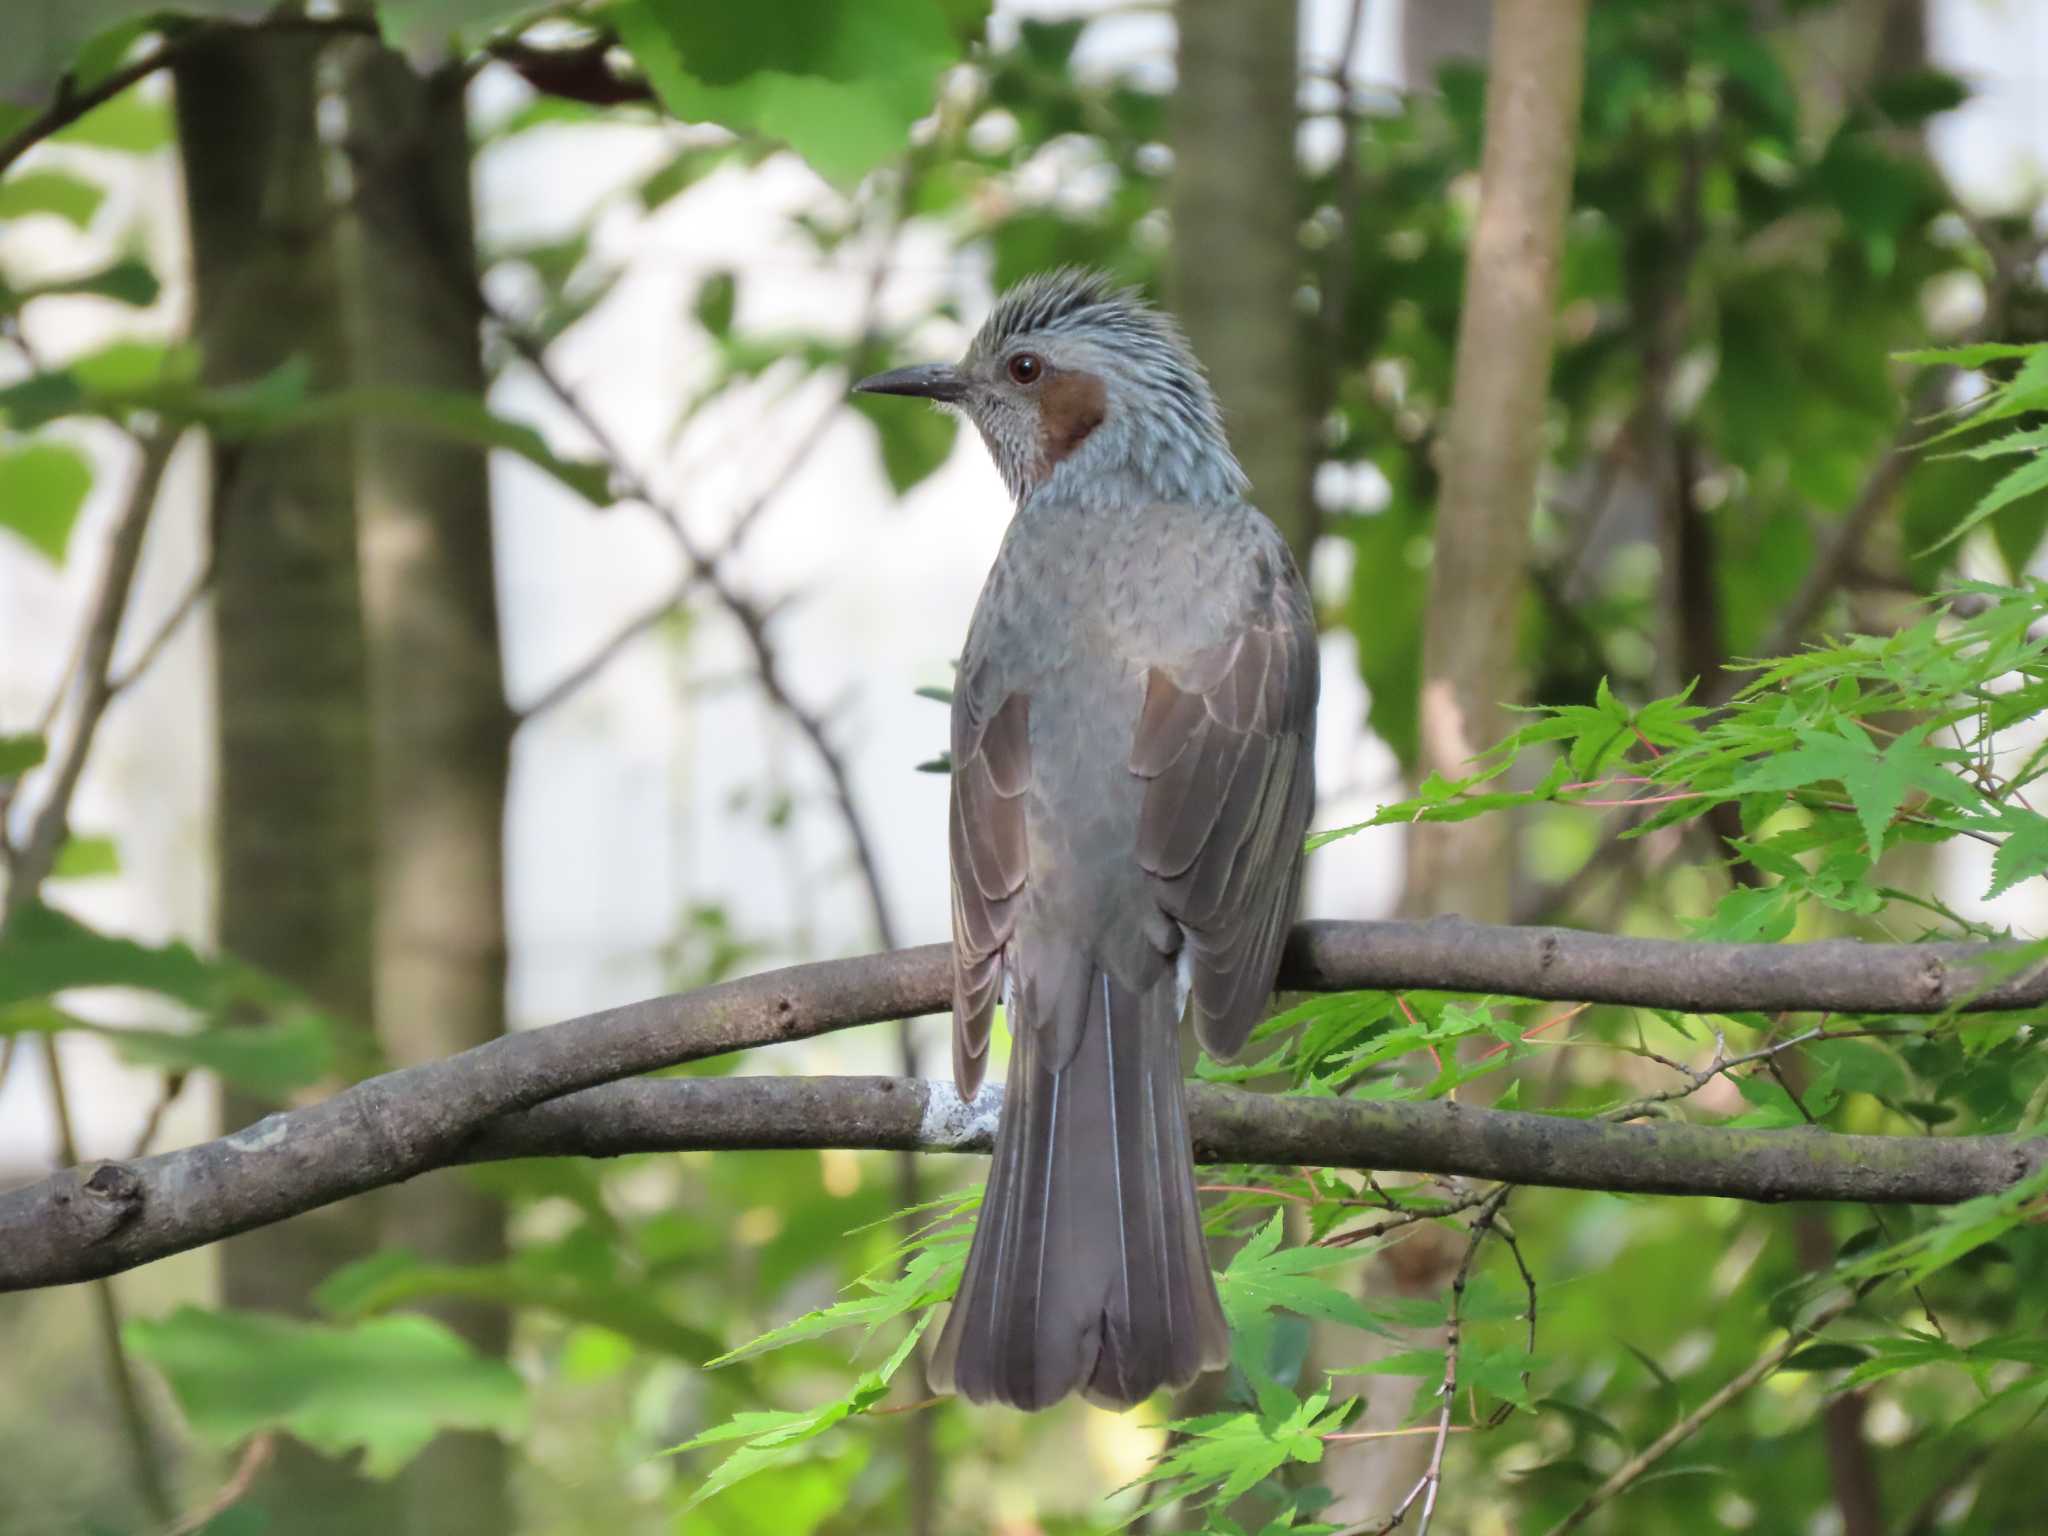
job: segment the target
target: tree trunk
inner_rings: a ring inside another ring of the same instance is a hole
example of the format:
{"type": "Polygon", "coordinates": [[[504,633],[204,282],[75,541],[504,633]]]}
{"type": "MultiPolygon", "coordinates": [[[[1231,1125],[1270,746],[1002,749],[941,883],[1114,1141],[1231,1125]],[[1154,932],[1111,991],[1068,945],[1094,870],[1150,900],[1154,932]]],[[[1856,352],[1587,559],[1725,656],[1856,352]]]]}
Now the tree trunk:
{"type": "MultiPolygon", "coordinates": [[[[1589,0],[1498,0],[1492,15],[1479,213],[1465,276],[1424,639],[1417,776],[1469,774],[1471,759],[1504,735],[1507,705],[1520,692],[1519,619],[1526,592],[1531,520],[1541,466],[1557,284],[1575,152],[1589,0]]],[[[1502,921],[1509,912],[1513,853],[1510,817],[1412,827],[1405,905],[1417,917],[1454,912],[1474,921],[1502,921]]],[[[1422,1436],[1356,1444],[1330,1459],[1326,1480],[1337,1496],[1325,1516],[1340,1523],[1367,1520],[1395,1508],[1425,1469],[1432,1442],[1422,1436]]],[[[1439,1294],[1448,1283],[1463,1246],[1453,1228],[1438,1227],[1396,1247],[1373,1272],[1371,1286],[1412,1295],[1439,1294]]],[[[1393,1390],[1369,1389],[1361,1425],[1378,1430],[1399,1423],[1413,1391],[1404,1383],[1393,1390]]]]}
{"type": "MultiPolygon", "coordinates": [[[[1554,330],[1554,305],[1573,166],[1588,0],[1499,0],[1492,31],[1479,215],[1466,271],[1424,639],[1418,777],[1469,773],[1469,761],[1504,734],[1505,705],[1518,693],[1518,641],[1554,330]]],[[[1484,817],[1461,823],[1417,825],[1411,834],[1408,906],[1418,914],[1455,912],[1476,921],[1499,920],[1507,911],[1510,818],[1484,817]]]]}
{"type": "Polygon", "coordinates": [[[1214,384],[1232,443],[1251,480],[1253,501],[1280,527],[1305,570],[1316,524],[1312,495],[1314,426],[1310,418],[1303,322],[1294,299],[1304,277],[1298,231],[1301,214],[1296,154],[1297,20],[1295,4],[1247,4],[1240,0],[1183,0],[1178,6],[1178,83],[1171,115],[1175,167],[1171,191],[1174,306],[1214,384]]]}
{"type": "MultiPolygon", "coordinates": [[[[298,986],[337,1021],[346,1068],[370,1063],[371,850],[368,721],[348,438],[344,428],[322,427],[240,444],[214,444],[212,459],[219,773],[219,939],[224,949],[298,986]]],[[[282,32],[220,37],[181,52],[174,74],[193,257],[196,331],[209,383],[244,384],[295,358],[310,366],[314,388],[331,388],[341,376],[340,299],[316,117],[318,39],[282,32]]],[[[376,1205],[360,1200],[234,1239],[221,1249],[221,1293],[227,1305],[303,1314],[317,1282],[377,1246],[376,1205]]],[[[393,1506],[388,1492],[294,1444],[275,1459],[254,1500],[307,1536],[388,1529],[393,1506]]],[[[278,1106],[232,1091],[224,1097],[223,1121],[237,1127],[278,1106]]]]}
{"type": "MultiPolygon", "coordinates": [[[[512,722],[502,688],[488,474],[483,452],[402,424],[374,421],[358,429],[356,471],[376,753],[377,854],[376,1011],[385,1052],[397,1067],[451,1056],[504,1031],[507,946],[504,917],[503,832],[512,722]]],[[[365,44],[347,58],[348,149],[356,213],[349,246],[353,377],[364,387],[444,391],[479,397],[484,389],[467,130],[460,76],[419,77],[398,53],[365,44]]],[[[443,1434],[400,1480],[412,1536],[502,1536],[512,1525],[504,1444],[486,1433],[443,1434]]],[[[493,1263],[505,1253],[504,1207],[453,1171],[414,1182],[387,1213],[387,1239],[438,1263],[493,1263]]],[[[449,1302],[430,1309],[482,1351],[503,1355],[510,1325],[503,1307],[449,1302]]]]}

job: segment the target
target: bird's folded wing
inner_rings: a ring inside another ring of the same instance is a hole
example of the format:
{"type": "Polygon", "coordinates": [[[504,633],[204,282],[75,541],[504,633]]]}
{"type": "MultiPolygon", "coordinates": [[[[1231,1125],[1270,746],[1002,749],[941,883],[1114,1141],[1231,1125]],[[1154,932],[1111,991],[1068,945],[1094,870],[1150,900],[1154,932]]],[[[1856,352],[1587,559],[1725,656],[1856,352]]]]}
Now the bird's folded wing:
{"type": "Polygon", "coordinates": [[[954,709],[949,834],[952,877],[955,999],[954,1074],[960,1096],[971,1099],[983,1078],[994,1005],[1002,982],[1002,952],[1014,929],[1016,903],[1027,874],[1024,792],[1030,780],[1029,699],[1021,693],[1001,697],[986,718],[977,713],[974,692],[963,689],[954,709]]]}
{"type": "Polygon", "coordinates": [[[1235,1055],[1264,1011],[1299,888],[1303,838],[1313,807],[1313,738],[1319,664],[1312,616],[1296,582],[1272,580],[1235,635],[1184,660],[1150,669],[1130,758],[1131,771],[1148,781],[1138,831],[1136,858],[1153,879],[1160,906],[1182,925],[1189,948],[1197,1036],[1212,1055],[1235,1055]]]}

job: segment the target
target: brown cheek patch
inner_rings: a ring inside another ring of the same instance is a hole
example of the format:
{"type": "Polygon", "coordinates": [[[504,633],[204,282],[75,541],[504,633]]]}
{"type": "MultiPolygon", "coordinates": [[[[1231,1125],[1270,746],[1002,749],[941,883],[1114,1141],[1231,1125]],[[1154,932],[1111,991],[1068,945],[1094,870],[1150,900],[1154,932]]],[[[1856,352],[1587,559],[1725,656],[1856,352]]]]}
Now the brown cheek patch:
{"type": "Polygon", "coordinates": [[[1047,378],[1040,395],[1040,451],[1046,472],[1070,455],[1104,421],[1106,390],[1100,377],[1087,373],[1057,373],[1047,378]]]}

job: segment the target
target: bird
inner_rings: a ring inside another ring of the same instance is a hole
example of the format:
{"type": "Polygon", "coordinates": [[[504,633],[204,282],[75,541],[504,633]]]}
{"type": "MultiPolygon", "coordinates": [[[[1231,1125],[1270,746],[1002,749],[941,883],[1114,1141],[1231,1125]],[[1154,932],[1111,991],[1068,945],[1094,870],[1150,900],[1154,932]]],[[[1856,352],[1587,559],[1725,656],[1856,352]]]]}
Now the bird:
{"type": "Polygon", "coordinates": [[[988,1180],[959,1287],[929,1367],[933,1385],[973,1401],[1039,1410],[1077,1391],[1100,1405],[1123,1409],[1229,1363],[1229,1332],[1206,1251],[1183,1095],[1180,1024],[1189,1007],[1199,1044],[1221,1059],[1236,1055],[1266,1011],[1297,898],[1311,810],[1318,651],[1310,596],[1283,535],[1251,504],[1210,383],[1174,319],[1098,271],[1064,268],[1024,279],[999,298],[959,362],[907,366],[860,380],[855,390],[932,401],[976,426],[1016,505],[969,626],[952,697],[949,804],[955,1087],[970,1102],[983,1080],[998,997],[1014,1042],[988,1180]]]}

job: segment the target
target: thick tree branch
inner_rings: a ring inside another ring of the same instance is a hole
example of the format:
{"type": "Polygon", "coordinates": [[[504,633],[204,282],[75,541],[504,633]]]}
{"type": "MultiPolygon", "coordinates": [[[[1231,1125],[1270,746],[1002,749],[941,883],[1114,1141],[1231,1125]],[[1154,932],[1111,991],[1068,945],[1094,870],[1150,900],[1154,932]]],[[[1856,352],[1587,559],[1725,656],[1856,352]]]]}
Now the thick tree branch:
{"type": "MultiPolygon", "coordinates": [[[[142,1160],[69,1170],[0,1197],[0,1290],[67,1283],[112,1273],[466,1159],[698,1147],[849,1146],[968,1150],[992,1120],[994,1097],[977,1102],[975,1116],[917,1084],[733,1079],[730,1085],[617,1082],[667,1065],[940,1010],[950,995],[948,950],[936,945],[781,970],[494,1040],[457,1056],[388,1074],[213,1142],[142,1160]]],[[[1198,1154],[1215,1159],[1437,1171],[1576,1187],[1783,1199],[1943,1202],[1999,1189],[2033,1165],[2042,1145],[1997,1138],[1892,1140],[1670,1125],[1622,1126],[1440,1106],[1281,1099],[1202,1088],[1194,1121],[1198,1154]]],[[[2013,975],[2010,956],[1983,945],[1703,945],[1439,921],[1427,923],[1313,923],[1296,929],[1281,976],[1287,987],[1320,990],[1421,987],[1707,1011],[1940,1013],[1953,1008],[2034,1007],[2048,1000],[2048,964],[2013,975]]]]}
{"type": "MultiPolygon", "coordinates": [[[[1944,1204],[1996,1192],[2048,1161],[2048,1141],[2012,1137],[1879,1137],[1706,1126],[1675,1121],[1629,1124],[1470,1108],[1452,1101],[1421,1103],[1291,1098],[1198,1084],[1189,1088],[1193,1152],[1201,1162],[1395,1169],[1554,1187],[1747,1199],[1944,1204]]],[[[542,1156],[609,1156],[668,1151],[838,1148],[885,1151],[986,1152],[991,1145],[1002,1093],[991,1085],[969,1106],[947,1084],[891,1077],[742,1077],[613,1082],[502,1115],[466,1142],[435,1141],[438,1164],[542,1156]]],[[[354,1187],[393,1181],[389,1129],[361,1119],[339,1135],[301,1111],[273,1117],[238,1135],[130,1163],[74,1170],[0,1197],[0,1290],[66,1283],[138,1264],[239,1231],[276,1205],[277,1191],[340,1161],[354,1187]]]]}

